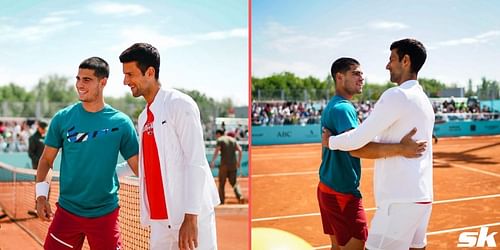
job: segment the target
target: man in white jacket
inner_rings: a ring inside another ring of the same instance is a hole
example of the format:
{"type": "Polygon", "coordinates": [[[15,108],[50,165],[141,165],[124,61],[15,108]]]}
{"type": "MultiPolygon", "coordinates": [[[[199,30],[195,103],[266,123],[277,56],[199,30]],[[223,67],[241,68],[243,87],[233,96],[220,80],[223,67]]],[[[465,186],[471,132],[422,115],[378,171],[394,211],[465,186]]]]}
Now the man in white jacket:
{"type": "Polygon", "coordinates": [[[159,80],[160,55],[157,49],[148,43],[137,43],[123,51],[119,58],[123,65],[124,84],[129,86],[134,97],[143,96],[148,105],[138,117],[138,130],[140,138],[139,161],[140,196],[141,224],[151,226],[150,249],[217,249],[217,244],[214,207],[220,203],[217,189],[206,158],[199,109],[192,98],[174,89],[162,89],[159,80]]]}
{"type": "MultiPolygon", "coordinates": [[[[382,158],[375,161],[374,184],[374,193],[377,210],[371,224],[366,244],[366,248],[371,250],[382,249],[392,250],[425,249],[426,243],[426,232],[431,213],[433,196],[432,175],[432,144],[428,143],[427,149],[420,158],[406,158],[399,156],[382,158]]],[[[351,151],[360,148],[373,140],[384,143],[397,143],[410,129],[417,128],[415,139],[431,142],[434,123],[434,114],[432,106],[422,87],[417,80],[417,75],[426,60],[426,51],[422,43],[414,39],[404,39],[392,43],[390,48],[391,54],[386,69],[390,70],[390,80],[399,85],[385,91],[379,99],[370,115],[359,127],[348,132],[335,136],[329,136],[328,132],[324,134],[322,139],[323,145],[333,150],[351,151]]]]}

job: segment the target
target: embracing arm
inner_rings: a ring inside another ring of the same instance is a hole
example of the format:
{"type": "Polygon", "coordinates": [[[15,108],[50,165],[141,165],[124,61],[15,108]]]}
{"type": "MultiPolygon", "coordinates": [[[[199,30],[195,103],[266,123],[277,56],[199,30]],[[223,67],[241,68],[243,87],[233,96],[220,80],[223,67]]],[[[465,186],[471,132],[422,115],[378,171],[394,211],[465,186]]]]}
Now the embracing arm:
{"type": "MultiPolygon", "coordinates": [[[[400,143],[392,143],[394,144],[384,143],[370,142],[361,148],[356,150],[350,151],[349,152],[353,157],[372,159],[383,158],[397,156],[403,156],[409,158],[415,158],[420,157],[426,148],[426,141],[414,141],[412,137],[418,129],[414,128],[401,139],[400,143]]],[[[328,143],[331,132],[324,128],[322,138],[322,142],[323,146],[328,147],[328,143]]]]}
{"type": "Polygon", "coordinates": [[[393,124],[396,121],[400,118],[402,112],[404,112],[401,103],[406,102],[404,95],[397,89],[393,88],[385,91],[376,104],[375,107],[366,120],[358,127],[349,131],[336,136],[331,136],[329,139],[328,147],[333,150],[352,151],[361,148],[370,142],[378,135],[393,124]]]}

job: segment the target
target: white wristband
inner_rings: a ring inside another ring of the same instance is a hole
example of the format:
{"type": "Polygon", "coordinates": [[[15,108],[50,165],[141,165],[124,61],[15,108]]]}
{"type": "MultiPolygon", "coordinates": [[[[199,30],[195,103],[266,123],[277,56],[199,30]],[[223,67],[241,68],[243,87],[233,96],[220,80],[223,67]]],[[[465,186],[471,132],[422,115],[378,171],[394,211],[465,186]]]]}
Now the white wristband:
{"type": "Polygon", "coordinates": [[[45,181],[44,182],[40,182],[36,183],[35,189],[36,195],[36,199],[40,196],[45,196],[46,198],[48,197],[49,187],[49,183],[45,181]]]}

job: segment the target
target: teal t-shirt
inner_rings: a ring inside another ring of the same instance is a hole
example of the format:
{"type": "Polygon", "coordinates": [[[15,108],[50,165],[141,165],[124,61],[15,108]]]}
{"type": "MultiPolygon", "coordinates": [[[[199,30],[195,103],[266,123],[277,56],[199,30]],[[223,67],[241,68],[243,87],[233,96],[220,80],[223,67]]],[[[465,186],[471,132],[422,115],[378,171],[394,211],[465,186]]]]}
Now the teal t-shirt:
{"type": "MultiPolygon", "coordinates": [[[[361,170],[360,159],[352,156],[348,152],[337,150],[333,150],[323,147],[322,156],[322,160],[319,172],[321,182],[336,191],[342,193],[352,194],[361,199],[361,193],[359,189],[361,174],[361,170]]],[[[322,113],[321,120],[321,125],[331,131],[333,135],[337,135],[357,127],[358,125],[357,113],[352,103],[348,100],[340,96],[334,96],[329,102],[322,113]]]]}
{"type": "Polygon", "coordinates": [[[107,105],[100,111],[95,113],[87,112],[80,102],[63,109],[56,113],[51,122],[45,140],[47,146],[62,149],[60,172],[60,188],[59,205],[70,212],[83,217],[98,217],[110,213],[118,207],[118,196],[119,184],[116,172],[118,153],[122,154],[123,158],[127,159],[137,154],[139,146],[137,134],[132,122],[127,115],[107,105]]]}

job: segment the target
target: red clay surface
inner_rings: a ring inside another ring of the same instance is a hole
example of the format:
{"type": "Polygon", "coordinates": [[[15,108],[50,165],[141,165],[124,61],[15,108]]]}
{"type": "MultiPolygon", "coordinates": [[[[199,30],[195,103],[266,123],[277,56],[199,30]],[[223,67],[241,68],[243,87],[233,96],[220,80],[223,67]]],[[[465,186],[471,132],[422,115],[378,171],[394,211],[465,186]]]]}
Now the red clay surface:
{"type": "MultiPolygon", "coordinates": [[[[479,232],[480,225],[489,225],[489,232],[500,232],[500,136],[461,138],[440,138],[439,143],[434,145],[434,195],[435,201],[428,231],[428,249],[457,249],[458,237],[461,232],[479,232]]],[[[318,182],[318,170],[321,159],[321,144],[305,144],[303,145],[269,146],[253,147],[251,160],[252,172],[252,200],[251,204],[252,220],[252,227],[268,227],[281,229],[292,233],[304,239],[314,247],[320,249],[328,249],[330,245],[329,237],[323,234],[316,196],[316,190],[318,182]]],[[[373,160],[362,160],[363,167],[361,189],[364,199],[364,204],[369,221],[372,219],[375,207],[372,188],[373,160]]],[[[500,236],[496,235],[496,242],[500,247],[500,236]]]]}

